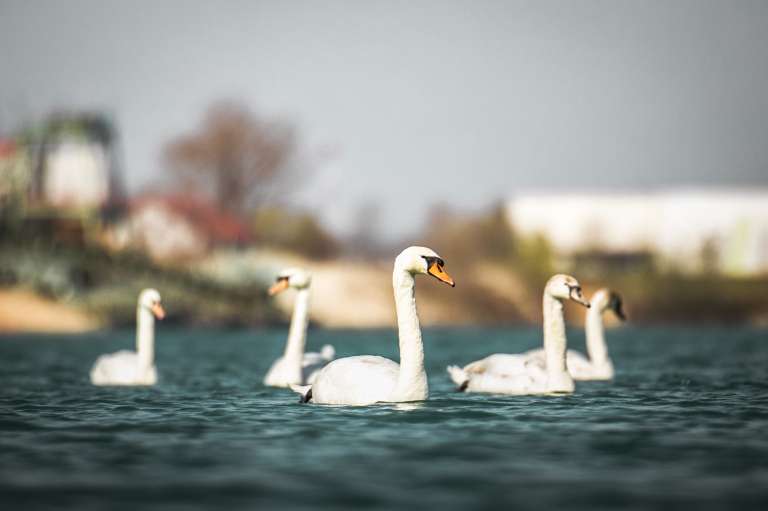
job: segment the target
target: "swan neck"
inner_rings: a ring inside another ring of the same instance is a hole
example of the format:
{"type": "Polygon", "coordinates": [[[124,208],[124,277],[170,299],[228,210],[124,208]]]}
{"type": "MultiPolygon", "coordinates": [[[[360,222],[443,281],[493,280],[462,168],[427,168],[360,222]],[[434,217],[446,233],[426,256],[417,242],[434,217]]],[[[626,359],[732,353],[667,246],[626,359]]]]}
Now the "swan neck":
{"type": "Polygon", "coordinates": [[[301,371],[303,355],[305,350],[307,326],[308,325],[309,303],[310,294],[308,289],[299,289],[296,295],[288,336],[284,353],[284,358],[285,362],[301,371]]]}
{"type": "Polygon", "coordinates": [[[545,293],[543,298],[544,340],[544,346],[546,361],[546,369],[548,374],[553,375],[567,372],[566,359],[566,346],[567,342],[566,338],[563,305],[561,301],[545,293]]]}
{"type": "Polygon", "coordinates": [[[607,346],[605,342],[603,321],[601,308],[594,305],[587,311],[586,326],[586,345],[590,361],[594,364],[605,364],[608,360],[607,346]]]}
{"type": "Polygon", "coordinates": [[[410,392],[423,388],[426,392],[427,380],[424,365],[424,353],[420,327],[415,300],[415,283],[413,275],[406,271],[400,270],[396,266],[393,276],[393,285],[398,327],[400,358],[400,367],[396,395],[406,395],[410,392]]]}
{"type": "Polygon", "coordinates": [[[141,306],[137,306],[137,324],[136,335],[137,351],[140,362],[145,367],[151,367],[154,363],[154,317],[151,311],[141,306]]]}

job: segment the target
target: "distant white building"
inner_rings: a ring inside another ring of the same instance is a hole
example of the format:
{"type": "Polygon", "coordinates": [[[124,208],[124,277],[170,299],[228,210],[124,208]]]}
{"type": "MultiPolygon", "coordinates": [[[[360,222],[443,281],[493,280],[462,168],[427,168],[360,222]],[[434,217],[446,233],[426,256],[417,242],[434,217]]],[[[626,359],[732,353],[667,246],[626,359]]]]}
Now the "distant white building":
{"type": "Polygon", "coordinates": [[[768,189],[752,190],[677,190],[646,193],[549,193],[520,195],[509,202],[507,210],[509,222],[516,231],[525,235],[539,234],[546,237],[560,256],[568,257],[587,251],[610,253],[651,253],[657,255],[663,264],[685,271],[699,272],[714,260],[717,269],[729,275],[749,275],[768,273],[768,189]]]}
{"type": "Polygon", "coordinates": [[[55,207],[98,207],[107,202],[110,194],[109,156],[103,144],[97,142],[83,141],[64,141],[47,150],[45,164],[46,171],[43,182],[43,195],[47,203],[55,207]]]}

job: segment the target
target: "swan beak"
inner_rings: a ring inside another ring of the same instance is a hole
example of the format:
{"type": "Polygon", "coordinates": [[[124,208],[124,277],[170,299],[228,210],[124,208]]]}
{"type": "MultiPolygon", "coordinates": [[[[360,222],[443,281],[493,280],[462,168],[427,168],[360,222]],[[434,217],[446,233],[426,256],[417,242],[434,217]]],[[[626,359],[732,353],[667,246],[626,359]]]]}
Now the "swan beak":
{"type": "Polygon", "coordinates": [[[151,310],[155,317],[160,320],[164,319],[165,315],[165,312],[163,308],[160,303],[156,303],[152,305],[151,310]]]}
{"type": "Polygon", "coordinates": [[[269,296],[273,296],[283,291],[288,288],[289,282],[287,278],[282,278],[277,280],[277,282],[270,287],[268,291],[269,296]]]}
{"type": "Polygon", "coordinates": [[[448,284],[452,287],[455,287],[455,283],[453,279],[444,270],[440,264],[436,260],[428,267],[428,273],[444,283],[448,284]]]}
{"type": "Polygon", "coordinates": [[[572,288],[570,294],[570,298],[574,301],[586,307],[586,308],[590,308],[591,304],[582,297],[580,289],[572,288]]]}

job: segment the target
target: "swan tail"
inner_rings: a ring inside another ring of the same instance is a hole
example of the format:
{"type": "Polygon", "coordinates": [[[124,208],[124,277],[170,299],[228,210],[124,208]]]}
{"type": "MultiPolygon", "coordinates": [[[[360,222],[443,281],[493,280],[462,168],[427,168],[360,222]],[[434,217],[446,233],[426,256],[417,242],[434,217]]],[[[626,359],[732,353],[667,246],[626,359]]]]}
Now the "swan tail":
{"type": "Polygon", "coordinates": [[[307,403],[311,400],[312,396],[312,385],[303,385],[291,384],[289,388],[300,395],[300,403],[307,403]]]}
{"type": "Polygon", "coordinates": [[[320,353],[321,353],[322,358],[329,361],[334,359],[335,355],[335,348],[331,345],[326,344],[322,348],[320,353]]]}
{"type": "Polygon", "coordinates": [[[457,366],[448,366],[447,371],[450,376],[452,380],[457,386],[457,390],[461,392],[465,391],[469,383],[469,377],[467,373],[461,368],[457,366]]]}

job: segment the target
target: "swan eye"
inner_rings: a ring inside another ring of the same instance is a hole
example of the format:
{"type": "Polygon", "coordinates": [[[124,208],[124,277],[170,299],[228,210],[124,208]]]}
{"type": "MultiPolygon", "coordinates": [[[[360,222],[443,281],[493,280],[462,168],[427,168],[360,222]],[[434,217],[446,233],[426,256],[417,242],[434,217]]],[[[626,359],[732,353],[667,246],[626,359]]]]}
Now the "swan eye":
{"type": "Polygon", "coordinates": [[[422,256],[422,257],[426,262],[428,267],[435,263],[439,265],[441,268],[445,266],[444,260],[442,258],[433,256],[422,256]]]}

